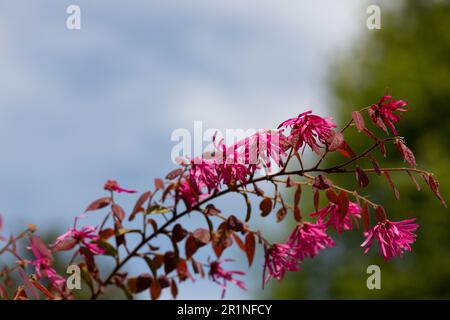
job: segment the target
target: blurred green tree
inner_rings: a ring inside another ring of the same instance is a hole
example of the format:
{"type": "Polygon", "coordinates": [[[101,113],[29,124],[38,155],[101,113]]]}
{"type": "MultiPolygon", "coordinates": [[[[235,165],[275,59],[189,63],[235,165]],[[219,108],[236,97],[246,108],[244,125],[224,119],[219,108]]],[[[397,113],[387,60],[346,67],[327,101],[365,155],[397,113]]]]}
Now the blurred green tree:
{"type": "MultiPolygon", "coordinates": [[[[450,188],[450,91],[450,5],[448,1],[404,1],[402,6],[387,11],[382,7],[382,30],[369,30],[355,45],[352,53],[332,67],[330,84],[335,108],[331,113],[338,114],[337,121],[342,124],[347,121],[351,111],[375,102],[386,93],[409,102],[410,111],[405,114],[398,127],[400,135],[407,137],[407,145],[415,152],[419,167],[429,168],[440,182],[441,193],[447,200],[450,188]]],[[[387,263],[373,249],[365,256],[359,246],[363,239],[361,230],[354,230],[341,237],[336,237],[337,247],[322,253],[317,260],[304,262],[302,271],[296,274],[290,274],[286,280],[278,285],[272,285],[271,295],[276,298],[387,299],[450,298],[450,212],[444,208],[422,182],[423,191],[418,192],[407,175],[401,173],[391,175],[401,194],[401,201],[397,202],[387,182],[381,177],[372,177],[369,187],[361,191],[384,205],[393,221],[417,216],[420,227],[417,241],[413,246],[413,252],[401,259],[397,258],[387,263]],[[366,286],[366,268],[373,263],[381,267],[381,290],[368,290],[366,286]]],[[[346,138],[354,148],[364,147],[365,137],[354,130],[346,138]]],[[[356,188],[353,174],[343,177],[334,176],[335,181],[356,188]]],[[[386,162],[385,166],[395,165],[386,162]]]]}

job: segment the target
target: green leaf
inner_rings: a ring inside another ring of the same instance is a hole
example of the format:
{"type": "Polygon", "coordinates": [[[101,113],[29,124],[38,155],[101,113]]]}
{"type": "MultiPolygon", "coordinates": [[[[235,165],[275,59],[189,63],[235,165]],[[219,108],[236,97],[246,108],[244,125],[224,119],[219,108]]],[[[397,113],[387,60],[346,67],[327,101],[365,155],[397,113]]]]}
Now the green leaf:
{"type": "Polygon", "coordinates": [[[118,230],[117,235],[118,236],[119,236],[130,233],[140,233],[141,231],[137,229],[132,229],[122,228],[118,230]]]}
{"type": "Polygon", "coordinates": [[[158,204],[157,204],[149,207],[147,211],[146,209],[146,214],[161,214],[166,213],[171,211],[167,208],[158,204]]]}
{"type": "Polygon", "coordinates": [[[115,247],[108,242],[102,239],[98,241],[97,245],[105,250],[105,254],[111,256],[115,256],[117,255],[117,251],[115,247]]]}

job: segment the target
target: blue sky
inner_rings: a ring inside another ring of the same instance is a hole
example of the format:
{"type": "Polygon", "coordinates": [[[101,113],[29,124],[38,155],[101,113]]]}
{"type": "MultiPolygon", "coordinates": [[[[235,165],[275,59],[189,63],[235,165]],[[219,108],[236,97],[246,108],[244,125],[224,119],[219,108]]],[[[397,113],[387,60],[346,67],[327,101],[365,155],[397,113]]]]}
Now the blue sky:
{"type": "MultiPolygon", "coordinates": [[[[155,177],[161,177],[173,167],[169,157],[174,144],[169,137],[176,128],[192,129],[194,120],[202,120],[204,128],[269,128],[309,108],[321,114],[333,114],[333,110],[327,107],[328,97],[324,80],[329,64],[345,52],[355,35],[365,31],[365,10],[360,1],[308,1],[288,0],[280,2],[244,1],[106,1],[17,0],[0,2],[0,176],[0,208],[7,227],[14,230],[27,223],[36,223],[44,231],[69,225],[74,217],[82,211],[90,201],[102,195],[101,185],[107,178],[117,179],[126,187],[145,191],[151,186],[155,177]],[[70,31],[65,27],[66,9],[71,3],[81,6],[82,30],[70,31]]],[[[220,297],[219,289],[205,283],[183,294],[184,298],[203,298],[220,297]]],[[[227,298],[245,298],[257,291],[260,286],[259,275],[253,285],[251,279],[247,293],[231,289],[227,298]]]]}

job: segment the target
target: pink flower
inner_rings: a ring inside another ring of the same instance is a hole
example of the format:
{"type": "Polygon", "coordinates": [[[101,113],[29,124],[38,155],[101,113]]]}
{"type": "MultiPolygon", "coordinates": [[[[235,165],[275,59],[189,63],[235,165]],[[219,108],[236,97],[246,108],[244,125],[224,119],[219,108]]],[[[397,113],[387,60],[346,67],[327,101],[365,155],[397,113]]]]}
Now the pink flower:
{"type": "Polygon", "coordinates": [[[272,162],[279,166],[282,164],[281,156],[286,156],[286,151],[288,147],[288,142],[285,136],[279,130],[260,130],[254,134],[238,142],[232,147],[240,153],[240,163],[256,165],[261,164],[270,170],[272,162]]]}
{"type": "Polygon", "coordinates": [[[288,240],[288,244],[295,247],[298,252],[298,256],[301,261],[308,257],[311,258],[315,257],[319,252],[321,250],[331,247],[335,245],[334,241],[326,234],[326,225],[322,224],[313,224],[306,222],[296,225],[288,240]]]}
{"type": "Polygon", "coordinates": [[[413,218],[414,219],[405,220],[397,222],[386,220],[384,222],[380,222],[367,232],[365,233],[366,239],[361,245],[361,247],[366,247],[364,253],[367,253],[371,247],[374,239],[376,239],[379,243],[379,254],[383,256],[386,261],[395,256],[402,256],[405,250],[411,251],[410,244],[414,243],[417,236],[413,233],[419,228],[419,224],[412,223],[417,219],[413,218]]]}
{"type": "Polygon", "coordinates": [[[238,163],[226,163],[217,166],[217,170],[219,175],[219,179],[226,185],[237,183],[243,184],[247,184],[248,178],[251,172],[248,166],[238,163]]]}
{"type": "Polygon", "coordinates": [[[120,187],[117,181],[113,180],[108,180],[104,185],[104,190],[120,193],[124,192],[127,193],[135,193],[138,191],[132,190],[124,189],[120,187]]]}
{"type": "Polygon", "coordinates": [[[386,125],[390,128],[394,135],[397,135],[397,131],[394,124],[395,123],[399,122],[401,118],[399,114],[394,114],[395,111],[400,112],[405,112],[408,110],[402,107],[408,106],[406,101],[400,100],[391,100],[392,96],[384,96],[379,100],[378,104],[373,104],[369,110],[369,113],[373,122],[378,126],[388,133],[386,125]]]}
{"type": "Polygon", "coordinates": [[[197,184],[191,183],[190,177],[186,177],[183,181],[181,181],[178,187],[177,197],[177,201],[181,198],[183,201],[187,209],[190,210],[197,204],[200,198],[201,192],[201,190],[199,189],[197,184]]]}
{"type": "Polygon", "coordinates": [[[281,123],[278,128],[285,127],[291,127],[291,131],[288,139],[293,146],[297,150],[301,148],[306,144],[310,146],[312,150],[318,154],[320,154],[320,147],[318,142],[323,144],[327,144],[327,140],[332,136],[333,130],[336,126],[329,117],[323,118],[317,115],[313,115],[311,110],[300,114],[297,118],[292,118],[281,123]]]}
{"type": "Polygon", "coordinates": [[[63,251],[72,249],[75,245],[79,244],[85,247],[93,254],[102,254],[106,251],[104,249],[99,247],[95,242],[99,241],[99,236],[95,228],[91,226],[83,226],[80,231],[75,228],[69,228],[68,232],[58,237],[55,243],[51,246],[54,251],[63,251]]]}
{"type": "Polygon", "coordinates": [[[300,257],[298,248],[296,245],[288,243],[288,244],[275,243],[269,248],[265,248],[265,260],[263,274],[263,279],[265,284],[272,278],[279,280],[283,279],[286,271],[300,271],[299,261],[300,257]],[[266,277],[266,270],[268,270],[268,274],[266,277]]]}
{"type": "Polygon", "coordinates": [[[242,289],[246,290],[244,282],[233,278],[234,275],[245,275],[245,273],[238,271],[227,271],[223,269],[221,265],[225,262],[235,261],[231,259],[224,259],[226,260],[210,262],[209,278],[223,289],[222,294],[222,300],[224,297],[226,292],[227,286],[227,282],[233,283],[242,289]]]}
{"type": "Polygon", "coordinates": [[[318,224],[325,224],[327,227],[331,225],[338,233],[342,233],[343,230],[347,231],[353,229],[352,218],[357,225],[358,223],[357,219],[362,217],[360,214],[361,210],[356,203],[350,202],[348,209],[345,216],[341,217],[338,204],[333,203],[329,203],[327,206],[316,212],[311,214],[312,217],[318,216],[318,224]]]}
{"type": "Polygon", "coordinates": [[[53,263],[53,257],[51,251],[45,246],[40,238],[36,236],[33,236],[30,241],[30,245],[29,249],[34,253],[35,259],[26,261],[30,264],[35,266],[35,272],[38,279],[45,277],[47,277],[53,286],[61,290],[65,283],[65,279],[61,276],[51,267],[53,263]]]}
{"type": "Polygon", "coordinates": [[[246,162],[245,153],[240,150],[240,146],[236,144],[228,148],[220,141],[219,145],[215,145],[216,150],[214,158],[216,165],[216,170],[218,177],[219,181],[227,185],[237,183],[246,184],[248,179],[249,175],[256,170],[256,164],[250,164],[246,162]]]}
{"type": "Polygon", "coordinates": [[[195,189],[201,190],[204,185],[207,188],[209,192],[215,191],[219,189],[220,183],[218,175],[216,171],[216,165],[213,159],[205,159],[202,157],[191,160],[191,166],[189,170],[190,177],[190,181],[195,185],[195,189]]]}

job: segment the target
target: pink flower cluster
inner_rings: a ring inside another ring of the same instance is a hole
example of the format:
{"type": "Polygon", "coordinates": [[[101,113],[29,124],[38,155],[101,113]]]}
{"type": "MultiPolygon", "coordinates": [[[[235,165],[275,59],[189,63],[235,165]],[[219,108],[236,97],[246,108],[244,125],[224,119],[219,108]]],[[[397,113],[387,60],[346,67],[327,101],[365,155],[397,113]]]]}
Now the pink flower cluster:
{"type": "Polygon", "coordinates": [[[315,224],[303,222],[296,225],[286,243],[276,243],[265,250],[264,279],[266,283],[272,278],[279,280],[283,279],[286,271],[299,271],[301,262],[307,258],[314,258],[321,250],[335,246],[334,242],[326,233],[326,226],[322,224],[315,224]],[[267,277],[266,270],[268,271],[267,277]]]}
{"type": "MultiPolygon", "coordinates": [[[[331,203],[324,208],[310,215],[318,218],[316,223],[303,222],[296,225],[286,243],[275,243],[269,248],[265,248],[264,281],[266,282],[272,278],[282,280],[287,271],[299,271],[301,262],[308,258],[313,258],[322,250],[333,247],[335,244],[331,237],[327,236],[326,229],[330,226],[340,233],[344,230],[349,230],[353,229],[352,218],[357,224],[361,210],[357,204],[350,202],[347,212],[343,217],[339,213],[337,204],[331,203]]],[[[395,256],[403,256],[404,251],[412,251],[410,246],[415,240],[416,236],[414,233],[417,229],[419,225],[412,223],[416,219],[411,219],[397,222],[387,220],[377,224],[371,229],[364,233],[366,238],[361,246],[366,248],[364,253],[367,253],[372,245],[374,238],[379,244],[379,254],[388,260],[395,256]]]]}
{"type": "Polygon", "coordinates": [[[264,265],[263,278],[265,284],[272,278],[279,280],[283,280],[286,271],[300,271],[299,262],[300,257],[299,252],[296,247],[288,243],[287,244],[279,243],[275,243],[269,248],[265,247],[265,261],[264,265]],[[266,271],[268,271],[268,275],[266,277],[266,271]]]}
{"type": "Polygon", "coordinates": [[[104,189],[108,191],[120,193],[135,193],[138,191],[133,190],[125,189],[119,186],[118,182],[114,180],[108,180],[104,185],[104,189]]]}
{"type": "Polygon", "coordinates": [[[357,219],[361,218],[360,214],[361,210],[356,203],[350,202],[347,212],[344,216],[340,216],[339,211],[339,205],[335,203],[330,202],[327,206],[311,215],[313,217],[318,217],[318,223],[324,223],[327,227],[332,226],[340,235],[344,229],[346,231],[353,229],[353,220],[357,225],[358,221],[357,219]]]}
{"type": "Polygon", "coordinates": [[[35,267],[35,271],[36,275],[39,279],[47,277],[49,281],[56,289],[61,291],[65,283],[65,279],[56,272],[52,266],[54,259],[51,251],[47,248],[39,237],[35,236],[31,238],[29,248],[35,256],[35,259],[26,261],[35,267]]]}
{"type": "Polygon", "coordinates": [[[78,244],[83,246],[93,254],[95,255],[102,254],[106,251],[103,248],[99,247],[97,243],[100,238],[95,228],[91,226],[85,226],[78,230],[75,228],[71,228],[65,233],[57,238],[55,243],[52,245],[53,251],[63,251],[70,250],[78,244]]]}
{"type": "Polygon", "coordinates": [[[69,228],[68,232],[65,233],[57,238],[55,243],[51,245],[47,248],[40,238],[36,236],[31,237],[29,249],[31,250],[35,257],[35,258],[26,262],[34,266],[35,266],[35,272],[38,279],[47,278],[54,288],[61,292],[63,290],[65,283],[65,279],[57,273],[55,269],[52,266],[54,260],[53,256],[53,252],[72,250],[77,245],[83,246],[94,255],[106,253],[104,249],[98,246],[97,242],[98,242],[100,238],[95,228],[91,226],[85,226],[78,230],[76,228],[77,217],[73,228],[69,228]]]}
{"type": "Polygon", "coordinates": [[[188,209],[191,209],[197,202],[211,193],[216,192],[224,185],[246,185],[250,177],[259,169],[264,168],[269,171],[273,163],[279,167],[282,163],[282,156],[286,155],[287,144],[286,139],[280,131],[276,130],[263,130],[235,143],[228,147],[221,140],[218,144],[214,141],[215,148],[213,154],[203,155],[190,161],[190,166],[189,173],[180,183],[179,190],[179,196],[183,201],[188,209]]]}
{"type": "Polygon", "coordinates": [[[227,286],[227,282],[230,282],[236,285],[241,289],[246,290],[245,284],[243,281],[235,279],[233,275],[245,275],[245,273],[238,271],[227,271],[222,268],[222,264],[225,262],[230,262],[234,260],[230,259],[226,259],[221,261],[216,261],[210,262],[209,267],[210,267],[209,276],[210,280],[219,285],[223,289],[222,294],[222,300],[224,297],[226,292],[227,286]]]}
{"type": "Polygon", "coordinates": [[[392,96],[383,96],[377,104],[373,104],[369,110],[371,118],[374,123],[385,131],[388,132],[386,125],[389,127],[394,135],[397,135],[397,131],[394,124],[399,122],[401,118],[400,115],[394,112],[406,112],[408,109],[403,108],[408,105],[406,101],[392,99],[392,96]]]}
{"type": "Polygon", "coordinates": [[[316,153],[320,155],[320,147],[319,142],[326,146],[328,139],[333,135],[333,130],[336,126],[329,117],[322,118],[322,117],[312,114],[311,110],[306,112],[302,113],[296,118],[292,118],[280,124],[279,128],[286,128],[290,127],[291,131],[287,138],[291,145],[297,150],[307,145],[316,153]]]}
{"type": "Polygon", "coordinates": [[[379,245],[379,254],[383,256],[386,261],[396,256],[403,256],[404,251],[411,251],[410,245],[415,242],[416,236],[414,233],[418,228],[418,224],[412,223],[416,220],[415,218],[396,222],[386,220],[375,225],[372,229],[365,233],[366,239],[360,247],[366,247],[364,252],[367,253],[371,247],[374,239],[378,241],[379,245]]]}
{"type": "Polygon", "coordinates": [[[218,144],[214,139],[215,150],[210,154],[201,156],[190,161],[189,174],[180,181],[179,196],[189,210],[197,204],[199,200],[220,189],[222,185],[246,185],[249,179],[257,170],[264,169],[269,173],[273,165],[280,166],[284,163],[282,157],[287,155],[286,151],[293,146],[297,150],[307,145],[316,153],[320,153],[320,146],[328,144],[327,140],[331,137],[336,126],[329,118],[325,118],[312,114],[312,110],[301,114],[296,118],[290,119],[282,123],[277,130],[262,130],[227,147],[221,140],[218,144]],[[285,136],[286,128],[291,128],[290,132],[285,136]]]}

